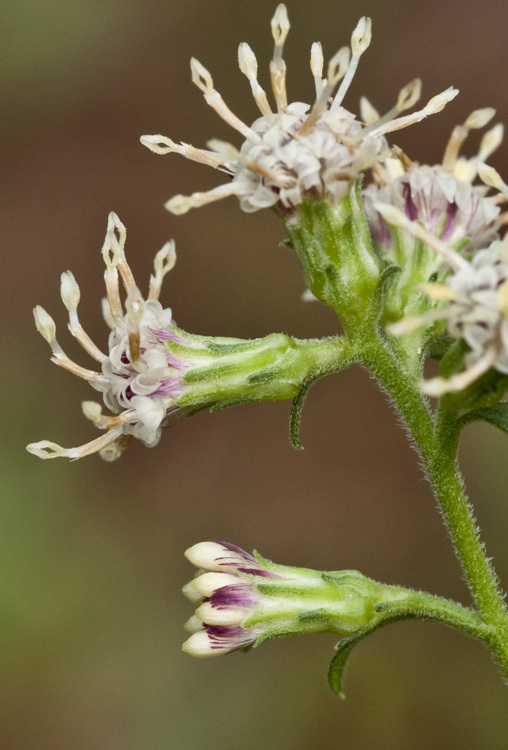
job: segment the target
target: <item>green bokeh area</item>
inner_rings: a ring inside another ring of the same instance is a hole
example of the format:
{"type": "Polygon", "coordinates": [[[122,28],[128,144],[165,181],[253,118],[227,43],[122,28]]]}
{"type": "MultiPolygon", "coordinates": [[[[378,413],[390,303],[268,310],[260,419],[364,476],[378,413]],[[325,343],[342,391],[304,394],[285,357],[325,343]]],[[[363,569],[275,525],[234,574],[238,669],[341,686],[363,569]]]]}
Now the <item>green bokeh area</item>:
{"type": "MultiPolygon", "coordinates": [[[[162,209],[168,197],[218,185],[221,176],[174,156],[156,157],[138,143],[141,134],[159,133],[203,147],[211,136],[240,142],[206,105],[190,80],[188,60],[193,54],[212,71],[216,85],[232,108],[248,121],[256,116],[248,85],[235,64],[237,44],[247,40],[258,54],[262,83],[267,87],[272,3],[137,0],[77,2],[24,0],[2,3],[0,87],[3,105],[0,222],[2,229],[2,455],[0,521],[0,748],[7,750],[173,750],[234,748],[287,750],[469,748],[505,749],[508,730],[508,693],[484,648],[433,623],[399,623],[375,634],[353,653],[345,681],[347,700],[341,703],[328,689],[325,677],[335,638],[321,635],[270,642],[258,650],[207,661],[194,660],[179,651],[190,609],[179,590],[193,573],[182,552],[203,539],[225,539],[285,564],[327,569],[355,568],[378,580],[421,588],[468,603],[468,596],[429,491],[403,433],[372,381],[356,367],[312,387],[301,421],[304,452],[293,451],[288,440],[289,403],[244,406],[212,415],[201,414],[168,428],[155,450],[134,444],[116,465],[91,457],[78,462],[40,461],[25,452],[26,443],[47,438],[71,447],[96,437],[81,413],[80,402],[93,397],[86,385],[49,363],[49,348],[34,329],[31,310],[39,302],[55,317],[59,342],[81,365],[91,366],[70,336],[58,291],[60,272],[72,269],[82,289],[81,321],[100,347],[108,338],[99,310],[103,287],[102,245],[108,211],[115,210],[128,228],[127,253],[141,289],[146,288],[154,254],[170,236],[176,239],[178,259],[161,295],[181,327],[198,334],[255,337],[278,331],[309,337],[335,333],[335,319],[326,309],[299,301],[304,285],[295,257],[279,246],[283,231],[269,212],[244,215],[232,199],[176,219],[162,209]]],[[[346,42],[360,14],[372,14],[374,37],[345,104],[353,109],[363,93],[383,112],[392,105],[400,88],[417,75],[423,76],[426,99],[453,83],[462,93],[443,113],[401,135],[397,142],[416,160],[439,161],[450,130],[476,107],[496,106],[500,121],[508,118],[508,100],[498,72],[507,70],[506,4],[494,0],[478,10],[476,2],[318,2],[287,2],[292,25],[286,52],[290,98],[310,100],[313,87],[308,61],[311,42],[321,38],[327,57],[346,42]]],[[[507,441],[491,427],[475,424],[465,428],[462,458],[479,522],[500,577],[508,584],[507,441]]],[[[491,161],[507,177],[506,146],[491,161]]]]}

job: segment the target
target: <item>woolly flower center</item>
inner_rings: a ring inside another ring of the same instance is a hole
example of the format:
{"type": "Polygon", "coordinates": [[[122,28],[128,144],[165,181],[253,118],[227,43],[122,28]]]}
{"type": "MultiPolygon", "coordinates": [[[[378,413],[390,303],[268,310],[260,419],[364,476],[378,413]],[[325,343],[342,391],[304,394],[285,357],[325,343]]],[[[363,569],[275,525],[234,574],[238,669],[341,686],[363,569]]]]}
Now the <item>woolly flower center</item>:
{"type": "Polygon", "coordinates": [[[281,210],[290,209],[301,203],[305,195],[321,198],[336,199],[346,194],[349,181],[356,179],[362,171],[372,165],[386,149],[385,138],[364,135],[364,127],[355,118],[353,114],[342,108],[336,113],[324,112],[308,133],[300,133],[310,105],[298,102],[288,105],[288,112],[265,115],[254,122],[251,129],[261,137],[260,144],[245,140],[240,152],[242,159],[238,161],[233,182],[237,184],[241,207],[248,212],[279,203],[281,210]]]}

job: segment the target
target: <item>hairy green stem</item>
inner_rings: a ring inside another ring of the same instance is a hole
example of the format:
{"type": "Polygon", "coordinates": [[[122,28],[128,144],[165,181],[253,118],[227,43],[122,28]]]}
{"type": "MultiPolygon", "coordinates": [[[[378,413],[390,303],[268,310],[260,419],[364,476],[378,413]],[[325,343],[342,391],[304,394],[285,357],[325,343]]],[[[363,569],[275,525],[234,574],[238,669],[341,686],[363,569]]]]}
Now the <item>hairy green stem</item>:
{"type": "Polygon", "coordinates": [[[492,633],[488,640],[490,646],[506,678],[508,679],[508,613],[496,575],[486,555],[471,507],[468,502],[457,463],[458,430],[456,424],[456,416],[444,405],[439,411],[435,421],[425,399],[420,392],[414,377],[379,334],[371,332],[370,336],[363,338],[365,347],[361,363],[375,375],[381,386],[394,402],[403,417],[420,455],[429,481],[433,489],[470,589],[484,623],[492,627],[492,633]]]}

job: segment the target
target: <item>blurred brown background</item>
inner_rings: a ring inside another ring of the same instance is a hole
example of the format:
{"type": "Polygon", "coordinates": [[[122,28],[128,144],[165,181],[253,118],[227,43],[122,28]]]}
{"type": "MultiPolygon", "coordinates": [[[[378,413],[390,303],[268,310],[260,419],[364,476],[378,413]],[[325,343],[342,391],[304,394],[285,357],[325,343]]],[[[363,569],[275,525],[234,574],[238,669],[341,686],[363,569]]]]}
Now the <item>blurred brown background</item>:
{"type": "MultiPolygon", "coordinates": [[[[128,228],[127,252],[140,284],[147,283],[154,253],[171,236],[177,241],[178,261],[163,290],[163,301],[172,307],[178,324],[195,333],[254,337],[277,331],[312,337],[335,332],[335,319],[325,308],[300,302],[303,280],[295,258],[279,245],[283,232],[270,212],[244,215],[232,199],[176,219],[163,210],[163,202],[176,193],[213,187],[221,176],[175,156],[155,156],[139,144],[140,134],[161,133],[202,147],[211,136],[239,141],[206,105],[190,79],[188,58],[194,54],[209,68],[225,100],[247,121],[257,116],[248,84],[236,65],[237,43],[247,40],[256,51],[264,84],[272,47],[269,24],[276,2],[143,0],[3,0],[1,25],[2,243],[3,450],[0,559],[2,636],[1,641],[0,748],[7,750],[153,750],[209,748],[328,750],[335,748],[507,748],[508,694],[484,648],[440,626],[415,622],[393,625],[370,638],[353,653],[346,681],[347,702],[339,702],[328,689],[325,674],[336,638],[325,635],[267,643],[259,650],[200,663],[181,653],[182,625],[192,611],[179,589],[193,573],[182,552],[196,541],[220,537],[284,563],[326,569],[357,568],[376,579],[416,587],[470,602],[429,490],[389,406],[366,375],[356,368],[319,382],[310,392],[301,423],[305,452],[296,453],[288,443],[289,403],[253,405],[182,421],[169,428],[156,450],[133,444],[120,462],[109,466],[95,456],[76,463],[40,461],[23,450],[28,442],[47,438],[72,447],[96,436],[80,412],[80,401],[92,397],[86,385],[49,363],[49,348],[34,329],[31,308],[38,302],[54,315],[63,347],[88,365],[66,331],[66,314],[59,298],[59,273],[71,268],[82,288],[81,318],[99,345],[107,339],[98,304],[103,293],[101,249],[108,211],[115,210],[128,228]]],[[[288,0],[292,29],[286,46],[290,99],[311,100],[310,43],[320,38],[328,57],[347,41],[360,14],[372,14],[374,36],[345,104],[353,109],[364,92],[382,112],[392,105],[401,86],[418,74],[423,77],[425,100],[453,83],[462,93],[443,113],[399,135],[397,142],[420,161],[439,161],[451,128],[478,106],[496,106],[499,119],[508,120],[508,10],[504,0],[472,0],[299,2],[288,0]]],[[[500,576],[508,586],[506,439],[489,427],[468,426],[462,445],[462,459],[481,527],[500,576]]],[[[492,161],[507,176],[508,150],[504,146],[492,161]]]]}

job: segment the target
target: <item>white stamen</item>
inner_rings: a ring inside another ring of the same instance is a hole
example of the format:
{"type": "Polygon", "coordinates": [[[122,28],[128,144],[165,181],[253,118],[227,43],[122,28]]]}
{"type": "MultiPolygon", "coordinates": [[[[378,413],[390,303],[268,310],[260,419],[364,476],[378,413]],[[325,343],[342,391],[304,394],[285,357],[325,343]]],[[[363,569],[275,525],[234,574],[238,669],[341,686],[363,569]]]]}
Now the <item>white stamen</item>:
{"type": "Polygon", "coordinates": [[[312,74],[314,78],[317,99],[320,95],[323,88],[323,82],[322,77],[323,73],[324,59],[322,50],[322,46],[320,42],[314,42],[311,48],[310,65],[312,74]]]}
{"type": "Polygon", "coordinates": [[[237,130],[248,140],[257,143],[261,142],[260,136],[238,118],[229,108],[225,103],[221,96],[213,86],[213,80],[210,74],[207,70],[196,58],[191,58],[191,64],[192,80],[198,87],[203,92],[205,100],[218,115],[233,128],[237,130]]]}
{"type": "Polygon", "coordinates": [[[66,449],[55,443],[45,440],[35,443],[29,444],[26,449],[31,453],[43,459],[48,459],[60,457],[66,457],[74,460],[82,458],[102,450],[119,438],[123,432],[121,427],[109,431],[92,441],[76,448],[66,449]]]}
{"type": "Polygon", "coordinates": [[[481,141],[479,152],[476,159],[481,162],[485,161],[501,144],[504,136],[504,127],[502,123],[499,123],[490,130],[486,132],[481,141]]]}
{"type": "Polygon", "coordinates": [[[99,362],[103,362],[107,357],[95,344],[89,336],[84,330],[79,320],[77,310],[80,298],[80,290],[73,274],[69,270],[61,275],[61,296],[65,306],[69,313],[69,322],[68,327],[71,333],[78,341],[88,354],[99,362]]]}
{"type": "Polygon", "coordinates": [[[48,344],[53,348],[54,344],[56,344],[56,327],[54,321],[50,315],[46,312],[42,306],[37,305],[33,310],[37,331],[41,334],[48,344]]]}
{"type": "Polygon", "coordinates": [[[272,113],[265,91],[260,85],[257,79],[257,71],[258,69],[257,60],[254,53],[248,44],[244,42],[239,45],[238,55],[238,59],[240,70],[248,79],[250,83],[252,92],[257,105],[263,115],[267,115],[272,113]]]}
{"type": "Polygon", "coordinates": [[[275,43],[274,60],[281,59],[282,55],[283,47],[289,31],[290,25],[286,6],[282,3],[277,6],[274,16],[271,21],[271,25],[272,35],[275,43]]]}
{"type": "Polygon", "coordinates": [[[459,93],[457,89],[450,87],[434,97],[426,104],[424,108],[410,115],[398,118],[373,129],[370,135],[378,135],[399,130],[413,124],[419,122],[429,116],[437,113],[443,110],[446,105],[459,93]]]}
{"type": "Polygon", "coordinates": [[[339,108],[348,90],[357,69],[360,57],[366,50],[370,44],[372,36],[371,31],[371,19],[367,17],[362,17],[353,32],[351,39],[351,43],[352,57],[348,69],[334,100],[331,109],[332,112],[339,108]]]}
{"type": "Polygon", "coordinates": [[[177,153],[190,160],[198,162],[216,169],[221,167],[223,163],[221,159],[217,159],[215,155],[209,152],[194,147],[186,143],[177,144],[169,138],[161,135],[145,135],[140,138],[141,143],[148,148],[154,153],[162,155],[170,153],[177,153]]]}
{"type": "Polygon", "coordinates": [[[496,109],[488,107],[475,110],[469,115],[464,124],[464,127],[471,129],[480,129],[486,126],[496,114],[496,109]]]}
{"type": "Polygon", "coordinates": [[[347,69],[349,63],[350,51],[348,47],[343,47],[332,57],[328,64],[327,77],[319,95],[316,100],[309,114],[296,135],[300,137],[309,133],[321,115],[326,109],[328,104],[328,100],[338,82],[344,75],[347,69]]]}
{"type": "Polygon", "coordinates": [[[458,392],[462,390],[471,384],[491,368],[495,361],[497,356],[496,350],[492,348],[486,350],[485,354],[476,362],[470,367],[461,373],[453,375],[447,379],[439,377],[426,381],[422,381],[420,385],[422,392],[429,396],[439,397],[447,393],[458,392]]]}
{"type": "Polygon", "coordinates": [[[271,23],[272,34],[275,44],[273,58],[270,64],[270,72],[272,88],[276,102],[278,111],[286,111],[287,105],[286,80],[286,66],[282,56],[284,43],[288,34],[290,26],[285,4],[280,4],[277,8],[271,23]]]}
{"type": "Polygon", "coordinates": [[[148,295],[148,299],[159,299],[162,282],[165,276],[174,266],[176,262],[176,247],[173,239],[165,244],[161,250],[159,250],[154,259],[154,267],[155,275],[150,275],[150,283],[148,295]]]}
{"type": "Polygon", "coordinates": [[[371,124],[375,122],[380,119],[379,113],[365,96],[362,96],[360,100],[360,116],[362,121],[367,125],[371,124]]]}
{"type": "Polygon", "coordinates": [[[508,186],[502,179],[499,173],[492,167],[483,163],[479,163],[477,168],[479,176],[482,181],[486,185],[501,191],[504,195],[508,197],[508,186]]]}
{"type": "Polygon", "coordinates": [[[388,128],[391,128],[392,124],[405,118],[394,119],[403,111],[413,106],[419,100],[421,93],[421,80],[417,78],[411,81],[400,90],[395,106],[377,120],[371,122],[365,131],[376,134],[383,132],[388,128]]]}
{"type": "Polygon", "coordinates": [[[181,215],[186,213],[192,208],[199,207],[235,194],[241,195],[243,191],[242,187],[235,183],[226,183],[210,190],[211,191],[193,193],[191,196],[177,195],[166,202],[165,208],[175,215],[181,215]]]}
{"type": "Polygon", "coordinates": [[[387,223],[404,228],[417,238],[426,244],[447,260],[453,269],[461,269],[468,266],[468,262],[460,255],[417,222],[410,221],[403,212],[395,206],[377,201],[378,202],[374,202],[374,207],[383,217],[387,223]]]}

